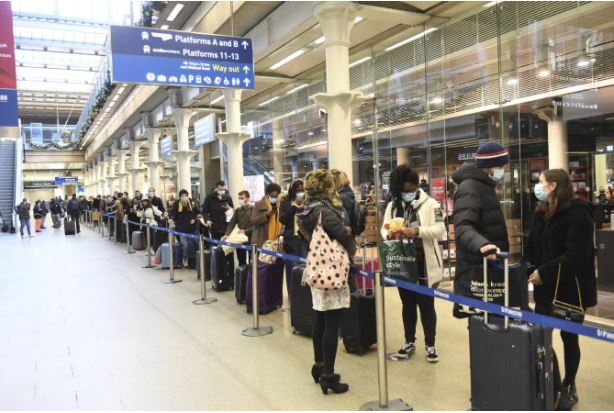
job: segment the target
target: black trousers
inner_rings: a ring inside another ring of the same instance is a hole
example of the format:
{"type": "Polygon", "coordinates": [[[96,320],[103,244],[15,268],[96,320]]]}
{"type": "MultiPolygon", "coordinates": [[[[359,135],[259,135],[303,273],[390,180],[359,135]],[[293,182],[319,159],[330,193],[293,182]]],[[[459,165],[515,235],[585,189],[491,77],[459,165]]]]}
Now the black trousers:
{"type": "Polygon", "coordinates": [[[75,228],[77,233],[80,233],[80,221],[79,216],[80,218],[80,213],[75,213],[77,214],[71,214],[71,219],[76,222],[75,223],[76,228],[75,228]]]}
{"type": "Polygon", "coordinates": [[[405,339],[407,343],[415,343],[416,339],[416,329],[418,316],[417,312],[419,307],[421,321],[424,333],[426,346],[431,347],[435,345],[437,317],[434,302],[434,298],[399,288],[399,293],[402,303],[402,315],[404,327],[405,339]]]}
{"type": "Polygon", "coordinates": [[[342,308],[337,310],[323,311],[316,311],[313,328],[313,337],[314,357],[316,363],[324,363],[323,373],[325,375],[330,375],[334,373],[334,369],[336,357],[339,338],[339,333],[343,312],[342,308]]]}
{"type": "Polygon", "coordinates": [[[247,265],[247,261],[248,251],[241,249],[236,249],[236,251],[238,263],[239,266],[245,266],[247,265]]]}

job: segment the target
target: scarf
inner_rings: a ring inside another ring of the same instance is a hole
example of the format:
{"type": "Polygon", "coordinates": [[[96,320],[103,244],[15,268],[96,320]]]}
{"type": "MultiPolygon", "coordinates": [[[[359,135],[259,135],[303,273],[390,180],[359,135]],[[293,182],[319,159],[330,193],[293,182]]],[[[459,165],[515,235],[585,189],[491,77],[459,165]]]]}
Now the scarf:
{"type": "MultiPolygon", "coordinates": [[[[181,213],[183,210],[183,202],[181,201],[179,201],[178,209],[178,213],[181,213]]],[[[192,206],[191,201],[188,197],[187,206],[189,211],[192,212],[192,206]]]]}
{"type": "MultiPolygon", "coordinates": [[[[282,226],[279,219],[279,209],[270,219],[268,226],[268,235],[267,240],[277,240],[281,231],[282,226]]],[[[272,206],[267,197],[265,201],[268,211],[272,211],[272,206]]]]}

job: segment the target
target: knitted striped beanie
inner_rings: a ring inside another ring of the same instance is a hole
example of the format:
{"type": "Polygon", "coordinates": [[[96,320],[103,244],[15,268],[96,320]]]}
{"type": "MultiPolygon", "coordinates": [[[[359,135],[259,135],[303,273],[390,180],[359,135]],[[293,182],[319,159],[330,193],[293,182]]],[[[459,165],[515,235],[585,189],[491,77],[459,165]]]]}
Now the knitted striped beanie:
{"type": "Polygon", "coordinates": [[[503,146],[496,142],[486,142],[480,145],[480,146],[475,154],[475,163],[476,167],[481,169],[495,167],[500,167],[509,163],[509,155],[507,150],[503,146]]]}

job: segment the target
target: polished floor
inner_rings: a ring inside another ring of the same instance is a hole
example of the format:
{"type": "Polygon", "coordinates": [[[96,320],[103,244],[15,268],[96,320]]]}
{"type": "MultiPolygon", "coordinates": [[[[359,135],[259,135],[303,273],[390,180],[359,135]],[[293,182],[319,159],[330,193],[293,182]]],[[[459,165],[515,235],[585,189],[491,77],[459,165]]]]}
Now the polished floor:
{"type": "MultiPolygon", "coordinates": [[[[123,246],[116,245],[89,229],[74,237],[65,237],[63,231],[50,228],[30,239],[22,239],[15,235],[0,234],[0,409],[49,410],[85,409],[164,410],[356,410],[365,402],[377,399],[377,372],[375,352],[361,357],[347,354],[340,345],[337,368],[351,387],[347,394],[324,396],[309,376],[312,356],[311,339],[291,334],[289,313],[281,311],[262,317],[261,324],[274,326],[273,335],[257,338],[242,337],[241,330],[251,325],[251,317],[236,303],[232,292],[215,294],[219,302],[206,306],[194,306],[192,300],[199,298],[199,285],[192,270],[180,270],[175,275],[184,282],[173,285],[162,284],[169,271],[142,268],[145,258],[143,252],[127,255],[123,246]]],[[[419,410],[463,410],[469,407],[469,378],[466,322],[452,319],[450,304],[438,301],[438,343],[440,362],[433,365],[426,362],[419,332],[419,352],[409,361],[388,363],[389,397],[403,399],[419,410]]],[[[579,410],[614,410],[614,345],[582,338],[583,359],[578,379],[579,410]]],[[[395,289],[386,289],[388,350],[394,351],[402,342],[400,302],[395,289]]],[[[561,351],[558,334],[555,339],[556,348],[561,351]]]]}

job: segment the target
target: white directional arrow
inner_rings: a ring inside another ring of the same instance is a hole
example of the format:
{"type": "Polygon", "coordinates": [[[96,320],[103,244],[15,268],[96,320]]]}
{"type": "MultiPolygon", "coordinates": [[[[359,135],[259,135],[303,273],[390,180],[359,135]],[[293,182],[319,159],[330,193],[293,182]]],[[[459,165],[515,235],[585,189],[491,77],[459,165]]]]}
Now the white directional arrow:
{"type": "Polygon", "coordinates": [[[241,43],[244,48],[244,51],[249,45],[249,43],[244,40],[242,43],[241,43]]]}
{"type": "Polygon", "coordinates": [[[249,87],[249,85],[251,82],[250,80],[246,78],[247,79],[243,79],[245,80],[243,81],[246,87],[249,87]]]}
{"type": "Polygon", "coordinates": [[[245,73],[245,74],[249,73],[250,69],[248,66],[244,66],[243,69],[243,70],[245,73]]]}

